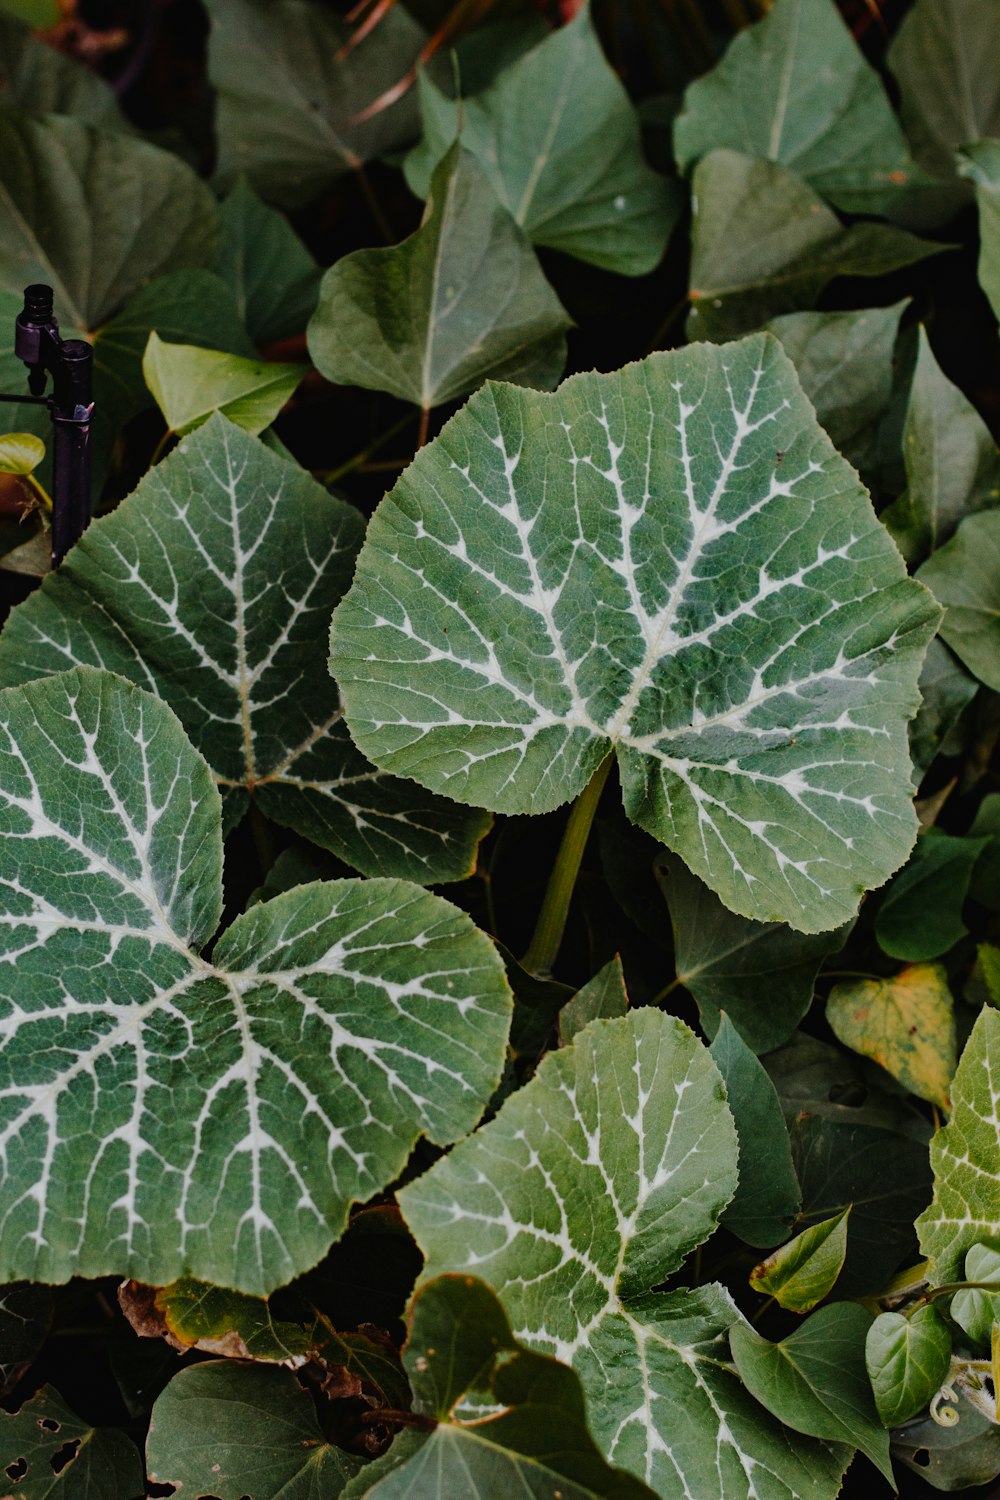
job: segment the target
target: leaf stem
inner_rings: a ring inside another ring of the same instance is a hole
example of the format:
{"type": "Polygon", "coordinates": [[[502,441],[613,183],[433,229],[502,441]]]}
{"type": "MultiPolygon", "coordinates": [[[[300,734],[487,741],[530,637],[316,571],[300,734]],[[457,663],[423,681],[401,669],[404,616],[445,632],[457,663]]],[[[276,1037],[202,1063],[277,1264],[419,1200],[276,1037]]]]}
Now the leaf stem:
{"type": "Polygon", "coordinates": [[[34,496],[45,510],[51,514],[53,507],[52,499],[44,487],[33,474],[18,476],[27,483],[34,496]]]}
{"type": "Polygon", "coordinates": [[[174,436],[173,430],[168,427],[159,440],[155,448],[151,457],[149,467],[151,468],[155,466],[163,456],[170,441],[174,436]]]}
{"type": "Polygon", "coordinates": [[[429,407],[423,406],[420,411],[420,419],[416,444],[416,450],[418,451],[425,445],[428,435],[430,411],[429,407]]]}
{"type": "Polygon", "coordinates": [[[530,945],[521,962],[524,969],[539,978],[546,978],[550,976],[564,933],[571,900],[583,854],[600,797],[613,759],[609,754],[597,769],[571,809],[562,840],[547,886],[530,945]]]}
{"type": "Polygon", "coordinates": [[[683,986],[684,982],[682,976],[677,976],[662,988],[652,999],[649,1003],[651,1005],[658,1005],[677,989],[683,986]]]}
{"type": "Polygon", "coordinates": [[[412,422],[413,418],[412,412],[408,412],[350,459],[333,469],[313,471],[315,477],[322,483],[329,485],[334,483],[342,477],[360,467],[368,461],[369,457],[412,422]]]}

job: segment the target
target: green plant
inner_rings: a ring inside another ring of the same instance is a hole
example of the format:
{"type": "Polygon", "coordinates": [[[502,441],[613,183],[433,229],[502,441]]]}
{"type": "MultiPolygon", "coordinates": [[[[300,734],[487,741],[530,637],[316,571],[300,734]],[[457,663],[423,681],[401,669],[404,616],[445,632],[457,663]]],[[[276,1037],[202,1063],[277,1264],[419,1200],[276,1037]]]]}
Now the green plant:
{"type": "MultiPolygon", "coordinates": [[[[916,0],[878,64],[894,73],[899,109],[832,0],[551,14],[379,4],[347,24],[322,0],[208,0],[216,151],[164,90],[163,119],[126,121],[105,82],[1,14],[0,315],[11,325],[27,280],[51,283],[61,324],[94,342],[97,519],[55,572],[46,571],[47,416],[0,405],[0,575],[10,587],[0,658],[0,1458],[12,1494],[280,1496],[822,1500],[890,1481],[910,1496],[973,1487],[1000,1475],[1000,1105],[1000,789],[996,786],[999,457],[987,422],[1000,382],[995,306],[998,95],[983,58],[994,0],[954,0],[946,49],[936,0],[916,0]]],[[[0,383],[21,391],[24,372],[4,354],[0,383]]]]}

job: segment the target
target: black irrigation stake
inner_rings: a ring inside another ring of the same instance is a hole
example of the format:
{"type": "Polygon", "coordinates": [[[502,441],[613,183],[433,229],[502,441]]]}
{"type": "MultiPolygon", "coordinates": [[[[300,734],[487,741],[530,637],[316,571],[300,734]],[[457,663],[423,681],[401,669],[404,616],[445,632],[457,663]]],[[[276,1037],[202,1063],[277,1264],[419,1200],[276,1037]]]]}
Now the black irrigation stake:
{"type": "Polygon", "coordinates": [[[82,534],[90,520],[91,463],[90,458],[90,432],[93,413],[92,384],[93,350],[87,342],[75,339],[62,340],[53,310],[53,290],[45,284],[33,284],[25,289],[24,306],[15,323],[15,353],[28,367],[29,396],[0,394],[0,401],[47,405],[53,422],[52,541],[52,562],[55,567],[82,534]],[[49,375],[52,379],[52,396],[42,395],[49,375]]]}

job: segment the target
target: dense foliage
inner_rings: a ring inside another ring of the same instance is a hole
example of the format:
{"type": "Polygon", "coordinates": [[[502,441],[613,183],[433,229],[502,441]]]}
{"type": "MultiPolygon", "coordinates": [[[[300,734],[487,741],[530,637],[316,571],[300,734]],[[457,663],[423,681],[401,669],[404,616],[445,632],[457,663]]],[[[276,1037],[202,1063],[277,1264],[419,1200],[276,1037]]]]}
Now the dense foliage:
{"type": "Polygon", "coordinates": [[[375,0],[346,16],[326,0],[193,0],[147,6],[0,2],[0,387],[25,390],[11,336],[26,283],[51,284],[61,328],[95,349],[94,523],[55,571],[49,565],[50,420],[41,406],[0,404],[0,906],[0,1464],[9,1496],[299,1498],[773,1500],[978,1489],[1000,1476],[1000,458],[991,430],[1000,402],[1000,0],[744,0],[540,6],[375,0]]]}

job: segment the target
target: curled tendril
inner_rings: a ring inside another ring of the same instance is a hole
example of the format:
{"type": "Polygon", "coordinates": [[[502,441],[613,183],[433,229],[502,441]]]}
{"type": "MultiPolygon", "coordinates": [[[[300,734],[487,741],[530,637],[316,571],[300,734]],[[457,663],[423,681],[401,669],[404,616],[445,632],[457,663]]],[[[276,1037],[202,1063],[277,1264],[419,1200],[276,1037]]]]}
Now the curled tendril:
{"type": "Polygon", "coordinates": [[[953,1387],[949,1385],[943,1385],[930,1402],[929,1413],[934,1422],[943,1427],[953,1427],[959,1423],[959,1413],[954,1406],[944,1406],[940,1404],[944,1401],[957,1401],[958,1397],[953,1387]]]}

